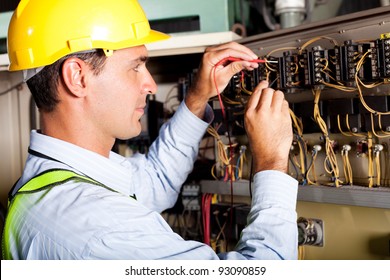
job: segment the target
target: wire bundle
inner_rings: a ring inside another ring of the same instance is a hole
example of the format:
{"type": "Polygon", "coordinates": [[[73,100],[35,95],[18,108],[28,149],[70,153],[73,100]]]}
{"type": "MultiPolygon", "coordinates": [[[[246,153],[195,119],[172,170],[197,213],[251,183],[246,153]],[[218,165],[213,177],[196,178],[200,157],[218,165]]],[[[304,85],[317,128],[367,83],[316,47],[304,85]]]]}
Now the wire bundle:
{"type": "Polygon", "coordinates": [[[326,156],[324,161],[324,165],[325,171],[333,176],[335,187],[339,187],[342,182],[339,177],[339,169],[337,159],[334,150],[333,145],[333,141],[329,137],[327,126],[325,122],[320,114],[319,105],[318,105],[321,93],[321,89],[313,90],[314,96],[314,111],[313,115],[315,120],[319,126],[324,136],[325,140],[325,146],[326,156]]]}

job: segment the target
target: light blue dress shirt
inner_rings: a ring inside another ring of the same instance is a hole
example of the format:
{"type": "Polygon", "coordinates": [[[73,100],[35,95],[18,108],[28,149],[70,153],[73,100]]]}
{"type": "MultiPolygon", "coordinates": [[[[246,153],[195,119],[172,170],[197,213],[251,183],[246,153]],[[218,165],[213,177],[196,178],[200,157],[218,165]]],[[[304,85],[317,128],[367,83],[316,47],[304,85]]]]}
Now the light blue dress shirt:
{"type": "Polygon", "coordinates": [[[289,176],[277,171],[266,171],[254,174],[252,208],[248,218],[248,226],[244,229],[235,251],[218,255],[208,246],[199,242],[185,240],[173,231],[160,214],[164,210],[173,206],[183,183],[193,167],[193,163],[197,156],[199,143],[207,128],[208,123],[198,118],[182,103],[175,115],[161,130],[159,138],[151,147],[147,155],[138,154],[128,159],[112,152],[108,158],[69,143],[32,131],[31,135],[30,148],[55,160],[32,155],[28,157],[19,187],[36,175],[46,170],[56,168],[68,169],[86,175],[116,191],[114,192],[102,187],[82,182],[71,182],[35,193],[21,196],[23,206],[15,210],[15,219],[11,220],[10,239],[6,242],[13,259],[188,259],[297,259],[297,234],[296,215],[297,181],[289,176]],[[137,199],[129,198],[135,194],[137,199]]]}

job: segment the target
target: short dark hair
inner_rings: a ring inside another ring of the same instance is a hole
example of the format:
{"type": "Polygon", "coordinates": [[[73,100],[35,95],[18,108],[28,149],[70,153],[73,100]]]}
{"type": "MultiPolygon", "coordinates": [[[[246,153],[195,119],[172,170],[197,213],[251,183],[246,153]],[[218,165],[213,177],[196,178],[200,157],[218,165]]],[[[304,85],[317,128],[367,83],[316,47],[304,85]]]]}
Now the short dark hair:
{"type": "Polygon", "coordinates": [[[106,60],[106,56],[103,50],[99,49],[93,52],[80,53],[70,54],[58,60],[52,64],[44,67],[41,71],[27,81],[27,84],[36,104],[40,111],[49,112],[53,111],[59,102],[57,89],[62,69],[63,64],[68,58],[75,57],[87,62],[93,71],[94,75],[99,75],[103,68],[106,60]]]}

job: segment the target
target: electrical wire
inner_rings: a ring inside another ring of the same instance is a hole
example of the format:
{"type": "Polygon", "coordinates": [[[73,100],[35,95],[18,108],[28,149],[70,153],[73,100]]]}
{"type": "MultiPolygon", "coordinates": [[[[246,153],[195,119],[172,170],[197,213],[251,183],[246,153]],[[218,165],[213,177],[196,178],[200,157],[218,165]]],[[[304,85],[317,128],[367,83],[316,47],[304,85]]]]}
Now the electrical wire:
{"type": "MultiPolygon", "coordinates": [[[[221,247],[223,246],[219,246],[220,238],[222,235],[222,241],[223,239],[225,246],[227,243],[227,242],[225,234],[225,228],[228,222],[228,216],[229,212],[222,213],[225,218],[225,221],[222,227],[218,217],[219,213],[218,209],[217,211],[214,211],[215,219],[217,224],[219,228],[219,232],[216,237],[215,240],[216,247],[221,247]]],[[[225,251],[227,251],[226,249],[225,251]]]]}
{"type": "Polygon", "coordinates": [[[301,174],[305,184],[306,176],[305,176],[307,169],[307,159],[306,161],[307,147],[305,140],[304,142],[303,133],[303,126],[302,122],[295,114],[290,108],[289,110],[290,116],[292,120],[294,130],[297,132],[295,134],[296,136],[299,149],[300,163],[301,164],[294,164],[294,165],[299,167],[300,169],[301,174]]]}
{"type": "Polygon", "coordinates": [[[383,133],[389,136],[390,136],[390,133],[388,131],[384,131],[382,127],[381,115],[378,115],[378,122],[379,128],[381,131],[383,133]]]}
{"type": "Polygon", "coordinates": [[[299,180],[299,167],[297,167],[297,166],[293,159],[291,155],[292,154],[290,151],[289,155],[289,159],[294,169],[296,174],[295,179],[298,180],[299,180]]]}
{"type": "Polygon", "coordinates": [[[389,137],[390,135],[387,133],[383,134],[379,134],[375,131],[375,127],[374,116],[373,114],[370,114],[371,124],[371,130],[374,136],[376,136],[378,138],[382,138],[389,137]]]}
{"type": "Polygon", "coordinates": [[[383,146],[381,145],[375,145],[374,148],[374,160],[375,164],[376,178],[376,185],[377,187],[381,185],[381,170],[380,157],[380,153],[383,149],[383,146]]]}
{"type": "Polygon", "coordinates": [[[324,161],[324,165],[325,171],[333,176],[334,183],[336,187],[339,187],[342,182],[339,177],[339,169],[336,156],[334,151],[333,146],[334,141],[330,139],[327,126],[325,122],[321,116],[318,103],[319,104],[321,89],[313,89],[314,99],[314,106],[313,115],[314,119],[317,123],[321,130],[324,136],[325,140],[325,146],[326,156],[324,161]]]}
{"type": "Polygon", "coordinates": [[[317,178],[315,170],[315,161],[317,157],[318,153],[321,149],[321,146],[317,145],[315,145],[312,150],[312,160],[308,168],[305,176],[306,180],[309,185],[315,185],[317,181],[317,178]],[[314,181],[311,180],[309,175],[312,170],[314,181]]]}
{"type": "Polygon", "coordinates": [[[343,162],[343,166],[345,181],[345,183],[352,185],[353,185],[353,179],[352,170],[349,158],[349,152],[351,149],[352,148],[348,145],[344,145],[342,150],[341,153],[342,158],[343,162]]]}
{"type": "Polygon", "coordinates": [[[372,156],[373,150],[372,134],[373,133],[369,132],[367,134],[368,153],[368,187],[371,188],[374,186],[374,171],[373,154],[372,156]]]}
{"type": "Polygon", "coordinates": [[[202,195],[202,210],[203,230],[204,236],[203,241],[204,243],[210,246],[210,211],[212,198],[213,194],[207,193],[206,193],[202,195]]]}
{"type": "Polygon", "coordinates": [[[336,47],[338,44],[338,42],[334,39],[330,37],[324,36],[319,36],[321,37],[316,37],[311,39],[302,45],[299,49],[299,54],[303,54],[302,53],[307,47],[308,46],[315,42],[319,40],[326,39],[330,40],[336,47]]]}
{"type": "MultiPolygon", "coordinates": [[[[244,60],[239,58],[233,57],[228,57],[221,60],[217,63],[214,66],[212,71],[213,79],[215,87],[219,101],[222,113],[224,120],[226,117],[226,115],[220,91],[219,90],[216,78],[216,70],[218,66],[223,65],[227,63],[239,61],[243,61],[244,60]]],[[[272,62],[265,59],[252,59],[254,60],[249,60],[249,62],[262,63],[267,63],[272,62]]]]}
{"type": "Polygon", "coordinates": [[[217,143],[217,159],[218,159],[214,165],[213,166],[211,171],[213,177],[217,180],[221,179],[215,174],[215,168],[216,168],[218,164],[221,168],[221,177],[225,178],[225,181],[228,181],[228,177],[230,174],[230,176],[234,181],[233,170],[236,167],[231,164],[232,156],[232,155],[228,156],[228,152],[229,148],[230,150],[237,146],[237,143],[232,143],[228,145],[224,144],[216,129],[210,125],[207,129],[208,133],[213,136],[217,143]],[[222,171],[225,170],[224,172],[222,171]]]}

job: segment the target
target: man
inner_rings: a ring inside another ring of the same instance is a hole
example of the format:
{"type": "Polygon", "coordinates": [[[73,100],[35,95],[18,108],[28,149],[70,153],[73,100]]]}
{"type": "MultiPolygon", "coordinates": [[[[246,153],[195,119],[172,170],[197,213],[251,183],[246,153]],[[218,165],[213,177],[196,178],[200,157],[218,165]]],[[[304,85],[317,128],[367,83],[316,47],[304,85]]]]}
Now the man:
{"type": "Polygon", "coordinates": [[[126,139],[137,136],[141,130],[139,119],[144,113],[147,95],[156,93],[157,87],[146,67],[147,51],[144,44],[166,39],[167,35],[151,30],[142,10],[136,0],[90,1],[66,0],[22,0],[15,12],[10,24],[8,42],[11,71],[23,71],[40,112],[41,130],[32,131],[28,157],[23,175],[11,192],[11,200],[3,236],[3,257],[9,259],[253,259],[293,259],[297,257],[297,232],[295,207],[297,190],[297,182],[286,174],[289,150],[292,139],[291,122],[287,105],[282,92],[271,90],[264,81],[255,90],[248,104],[245,120],[254,161],[255,174],[252,207],[246,227],[235,251],[218,255],[207,245],[193,241],[186,241],[172,231],[159,213],[173,205],[197,155],[199,143],[214,115],[206,102],[217,93],[211,73],[218,62],[230,56],[241,60],[216,67],[217,87],[222,91],[234,74],[244,69],[252,70],[259,65],[250,61],[257,57],[252,51],[236,43],[230,43],[206,49],[196,82],[174,116],[160,131],[160,135],[150,148],[148,154],[125,158],[110,151],[116,139],[126,139]]]}

